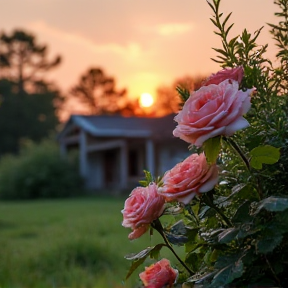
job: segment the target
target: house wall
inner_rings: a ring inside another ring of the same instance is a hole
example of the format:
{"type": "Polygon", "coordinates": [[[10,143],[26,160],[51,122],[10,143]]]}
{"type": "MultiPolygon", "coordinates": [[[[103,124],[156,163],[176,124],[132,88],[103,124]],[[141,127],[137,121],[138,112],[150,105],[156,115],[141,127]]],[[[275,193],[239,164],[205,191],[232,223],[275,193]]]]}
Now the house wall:
{"type": "Polygon", "coordinates": [[[165,143],[165,145],[158,145],[161,147],[156,150],[158,150],[157,169],[157,173],[159,176],[163,175],[166,171],[171,169],[172,168],[177,164],[182,161],[191,154],[188,149],[188,145],[183,145],[179,144],[171,141],[172,142],[165,143]]]}

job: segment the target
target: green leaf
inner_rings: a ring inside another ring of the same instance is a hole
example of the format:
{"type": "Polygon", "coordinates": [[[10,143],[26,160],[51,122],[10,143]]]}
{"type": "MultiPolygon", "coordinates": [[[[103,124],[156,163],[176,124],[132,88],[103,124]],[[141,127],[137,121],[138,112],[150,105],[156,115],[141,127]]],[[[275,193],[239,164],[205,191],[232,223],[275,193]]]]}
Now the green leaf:
{"type": "Polygon", "coordinates": [[[179,86],[178,87],[177,85],[176,90],[180,96],[183,102],[185,103],[188,99],[190,96],[190,91],[187,89],[183,87],[179,86]]]}
{"type": "Polygon", "coordinates": [[[262,169],[262,164],[273,164],[277,162],[279,160],[280,156],[280,148],[276,148],[272,146],[268,145],[264,145],[266,146],[260,146],[253,149],[250,153],[251,157],[250,164],[253,168],[258,169],[262,169]]]}
{"type": "Polygon", "coordinates": [[[238,233],[239,232],[239,228],[229,228],[225,230],[218,235],[218,239],[219,243],[228,243],[235,239],[235,237],[238,233]]]}
{"type": "Polygon", "coordinates": [[[133,253],[125,256],[126,259],[129,260],[133,260],[133,262],[126,276],[126,280],[130,277],[133,272],[142,264],[149,255],[153,258],[157,255],[163,246],[166,246],[166,244],[157,244],[157,245],[153,247],[149,247],[145,249],[138,253],[133,253]]]}
{"type": "Polygon", "coordinates": [[[137,260],[133,261],[132,265],[131,265],[129,270],[127,274],[125,279],[127,280],[138,267],[145,261],[146,257],[145,258],[141,258],[137,260]]]}
{"type": "Polygon", "coordinates": [[[248,199],[251,201],[254,200],[258,200],[259,198],[258,194],[254,186],[250,184],[240,183],[239,183],[232,188],[232,192],[228,199],[229,199],[232,197],[245,200],[248,199]]]}
{"type": "Polygon", "coordinates": [[[232,222],[235,223],[239,223],[243,224],[247,222],[251,222],[252,221],[252,217],[250,214],[250,204],[252,204],[248,201],[246,201],[242,204],[241,204],[235,213],[232,219],[232,222]]]}
{"type": "Polygon", "coordinates": [[[286,210],[288,207],[288,198],[279,197],[275,196],[271,196],[267,198],[266,198],[259,202],[258,206],[254,213],[252,214],[254,215],[258,214],[261,210],[262,209],[264,209],[270,212],[277,212],[286,210]]]}
{"type": "Polygon", "coordinates": [[[180,220],[174,224],[168,231],[164,231],[169,242],[175,245],[181,245],[185,244],[188,240],[188,238],[185,224],[184,224],[183,220],[180,220]]]}
{"type": "Polygon", "coordinates": [[[278,234],[278,235],[273,234],[269,236],[265,236],[261,239],[257,241],[256,246],[257,248],[257,252],[260,253],[266,254],[273,251],[281,242],[283,238],[283,235],[278,234]]]}
{"type": "Polygon", "coordinates": [[[166,236],[168,240],[171,244],[176,245],[182,246],[183,245],[188,241],[188,237],[184,235],[177,235],[169,233],[165,233],[166,236]]]}
{"type": "Polygon", "coordinates": [[[141,185],[145,187],[149,186],[150,183],[154,182],[153,176],[152,176],[151,172],[147,171],[148,170],[143,170],[145,177],[145,179],[144,180],[140,180],[139,183],[141,185]]]}
{"type": "Polygon", "coordinates": [[[240,260],[238,260],[238,261],[234,263],[229,265],[222,269],[214,276],[211,287],[220,287],[222,284],[223,286],[230,283],[235,279],[241,277],[244,271],[243,262],[240,260]]]}
{"type": "Polygon", "coordinates": [[[218,157],[220,151],[221,145],[221,138],[220,136],[216,136],[218,137],[211,138],[205,141],[203,145],[203,149],[205,153],[208,163],[212,164],[215,163],[218,157]]]}

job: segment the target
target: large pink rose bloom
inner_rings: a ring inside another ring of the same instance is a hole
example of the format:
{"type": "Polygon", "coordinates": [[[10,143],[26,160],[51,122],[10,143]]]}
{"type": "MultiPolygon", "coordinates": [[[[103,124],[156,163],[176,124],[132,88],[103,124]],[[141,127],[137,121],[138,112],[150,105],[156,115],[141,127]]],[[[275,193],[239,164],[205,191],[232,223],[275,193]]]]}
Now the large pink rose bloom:
{"type": "Polygon", "coordinates": [[[230,136],[238,130],[248,127],[249,125],[248,121],[242,116],[249,111],[251,106],[250,99],[250,95],[254,89],[248,89],[245,91],[239,90],[239,83],[233,80],[226,80],[217,85],[213,84],[203,87],[191,94],[189,98],[185,103],[181,111],[176,115],[175,120],[178,124],[173,133],[174,136],[178,137],[187,142],[195,145],[199,147],[208,139],[219,135],[230,136]]]}
{"type": "Polygon", "coordinates": [[[242,81],[244,74],[244,70],[242,66],[239,66],[239,67],[228,69],[224,69],[220,71],[215,74],[213,74],[203,82],[202,86],[207,86],[211,84],[215,84],[217,85],[224,81],[228,79],[237,81],[240,84],[242,81]]]}
{"type": "Polygon", "coordinates": [[[172,287],[176,280],[178,275],[178,271],[174,269],[170,266],[170,263],[168,259],[163,259],[152,265],[150,266],[145,268],[145,271],[139,274],[139,276],[142,281],[144,285],[144,287],[151,288],[155,288],[172,287]]]}
{"type": "Polygon", "coordinates": [[[121,212],[123,213],[123,220],[122,225],[133,230],[128,237],[131,240],[138,238],[146,232],[149,228],[150,223],[158,218],[163,213],[165,200],[164,200],[163,196],[159,195],[157,191],[157,186],[155,183],[151,183],[148,187],[138,187],[134,189],[131,193],[129,197],[125,202],[124,208],[121,212]]]}
{"type": "Polygon", "coordinates": [[[187,204],[192,200],[195,195],[206,192],[210,191],[216,185],[218,181],[218,168],[216,164],[208,165],[204,152],[199,155],[195,153],[186,158],[183,162],[179,163],[173,168],[165,173],[162,180],[164,185],[158,189],[159,194],[163,195],[168,202],[177,200],[177,201],[182,203],[187,204]]]}

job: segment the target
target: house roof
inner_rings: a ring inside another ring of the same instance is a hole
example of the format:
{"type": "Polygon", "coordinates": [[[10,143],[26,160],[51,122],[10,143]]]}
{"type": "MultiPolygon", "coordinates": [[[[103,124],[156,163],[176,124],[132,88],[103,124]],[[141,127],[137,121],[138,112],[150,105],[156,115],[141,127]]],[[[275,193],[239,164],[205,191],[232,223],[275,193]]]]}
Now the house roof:
{"type": "Polygon", "coordinates": [[[172,132],[176,126],[176,124],[174,120],[175,114],[171,114],[163,117],[151,118],[145,117],[130,117],[103,115],[99,116],[99,115],[92,116],[82,115],[72,115],[65,125],[63,129],[58,136],[58,140],[59,140],[66,135],[72,126],[81,128],[86,132],[94,136],[103,137],[140,137],[147,138],[145,137],[162,138],[173,138],[172,132]]]}

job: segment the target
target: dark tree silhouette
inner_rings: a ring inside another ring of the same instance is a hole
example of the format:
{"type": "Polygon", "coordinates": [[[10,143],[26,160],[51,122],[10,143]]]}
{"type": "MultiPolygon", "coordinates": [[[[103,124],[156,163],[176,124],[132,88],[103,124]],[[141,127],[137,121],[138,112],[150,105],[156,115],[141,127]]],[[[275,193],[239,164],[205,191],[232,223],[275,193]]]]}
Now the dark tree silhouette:
{"type": "Polygon", "coordinates": [[[37,43],[35,37],[31,34],[21,30],[16,30],[9,35],[4,32],[0,35],[0,79],[4,78],[17,83],[19,94],[23,91],[32,91],[40,80],[41,83],[47,71],[59,65],[61,61],[61,56],[56,56],[53,60],[48,60],[47,57],[48,50],[46,45],[41,45],[37,43]]]}
{"type": "Polygon", "coordinates": [[[205,77],[198,76],[194,77],[190,76],[187,76],[176,79],[171,86],[162,86],[157,89],[157,95],[154,106],[156,110],[156,114],[159,116],[178,112],[181,105],[181,99],[177,91],[176,92],[176,87],[179,86],[188,90],[191,92],[200,88],[202,82],[205,77]]]}
{"type": "Polygon", "coordinates": [[[121,113],[127,101],[126,97],[126,89],[116,90],[116,86],[114,78],[106,75],[102,69],[98,68],[90,68],[81,76],[78,84],[71,89],[71,95],[80,101],[87,109],[90,114],[112,114],[121,113]]]}
{"type": "Polygon", "coordinates": [[[0,146],[0,155],[7,153],[16,153],[18,152],[21,139],[26,138],[37,141],[49,135],[50,132],[54,130],[58,122],[56,114],[57,110],[56,106],[63,100],[59,91],[53,84],[46,81],[44,77],[49,70],[57,66],[60,62],[60,56],[56,56],[53,60],[48,60],[47,51],[47,46],[38,44],[34,36],[24,31],[16,30],[9,35],[3,32],[0,36],[0,130],[1,137],[0,146]]]}

